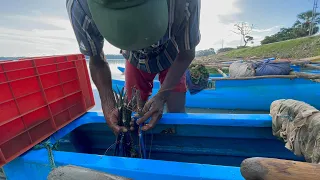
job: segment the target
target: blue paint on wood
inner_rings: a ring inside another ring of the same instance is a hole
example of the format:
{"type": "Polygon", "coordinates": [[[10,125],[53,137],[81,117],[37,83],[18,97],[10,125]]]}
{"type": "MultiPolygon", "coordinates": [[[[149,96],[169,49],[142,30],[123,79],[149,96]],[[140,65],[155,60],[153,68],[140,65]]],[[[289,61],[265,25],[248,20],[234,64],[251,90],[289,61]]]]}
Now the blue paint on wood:
{"type": "MultiPolygon", "coordinates": [[[[127,177],[137,180],[151,179],[156,180],[164,180],[162,179],[171,180],[191,180],[202,179],[207,180],[212,179],[243,180],[238,167],[228,167],[200,164],[196,164],[151,160],[115,157],[103,156],[88,154],[75,153],[54,151],[54,155],[56,163],[59,166],[72,164],[73,165],[80,166],[127,177]]],[[[43,149],[42,150],[32,151],[23,157],[15,160],[10,164],[6,165],[5,170],[9,179],[16,180],[26,179],[27,176],[30,179],[45,180],[51,168],[47,166],[48,162],[47,158],[47,151],[43,149]],[[21,169],[25,170],[23,174],[21,173],[21,169]]]]}
{"type": "Polygon", "coordinates": [[[314,74],[320,74],[320,70],[316,70],[306,69],[301,72],[307,73],[314,74]]]}
{"type": "MultiPolygon", "coordinates": [[[[209,78],[220,77],[224,77],[220,74],[211,74],[210,73],[209,78]]],[[[125,72],[125,68],[123,67],[118,66],[117,68],[120,72],[124,73],[125,72]]],[[[156,75],[155,80],[158,80],[158,75],[156,75]]]]}
{"type": "MultiPolygon", "coordinates": [[[[271,116],[267,114],[210,114],[190,113],[186,114],[176,113],[165,113],[162,118],[159,124],[168,125],[195,125],[199,126],[203,128],[210,126],[215,127],[225,126],[226,127],[271,127],[271,116]]],[[[86,124],[99,123],[104,123],[106,122],[102,112],[89,112],[87,113],[58,131],[51,135],[51,142],[53,143],[60,139],[78,127],[86,124]]]]}
{"type": "MultiPolygon", "coordinates": [[[[210,73],[209,76],[210,79],[218,77],[224,77],[220,74],[214,74],[210,73]]],[[[227,73],[226,75],[228,75],[227,73]]]]}
{"type": "MultiPolygon", "coordinates": [[[[112,153],[112,149],[103,156],[97,154],[104,154],[107,148],[115,141],[115,137],[106,124],[102,113],[93,112],[89,112],[79,118],[58,131],[49,138],[53,143],[62,138],[61,148],[60,151],[54,151],[54,157],[55,161],[58,166],[71,164],[85,167],[109,173],[125,176],[136,179],[237,179],[242,179],[239,168],[240,163],[246,158],[253,157],[268,157],[297,160],[302,161],[302,157],[297,157],[291,152],[284,147],[284,143],[272,136],[271,121],[271,117],[267,114],[164,114],[159,123],[154,130],[146,132],[146,145],[147,153],[152,159],[139,159],[116,157],[111,157],[112,153]],[[73,150],[63,148],[71,145],[75,148],[73,150]],[[163,133],[170,128],[172,133],[163,133]]],[[[29,178],[32,179],[46,179],[50,169],[46,149],[32,150],[26,153],[4,166],[7,177],[12,180],[29,178]]]]}
{"type": "MultiPolygon", "coordinates": [[[[300,67],[302,66],[296,65],[292,65],[290,66],[293,71],[298,72],[302,72],[315,73],[319,73],[319,71],[317,70],[305,71],[300,67]]],[[[211,74],[210,73],[209,78],[220,77],[224,77],[220,74],[211,74]]],[[[124,73],[125,69],[126,68],[122,67],[119,66],[117,67],[120,72],[124,73]]],[[[222,64],[230,64],[233,62],[222,62],[222,64]]],[[[319,66],[319,64],[318,64],[314,64],[312,65],[319,66]]],[[[274,60],[275,59],[269,58],[270,60],[274,60]]],[[[268,60],[267,58],[266,60],[268,60]]],[[[156,79],[158,79],[157,77],[156,79]]]]}

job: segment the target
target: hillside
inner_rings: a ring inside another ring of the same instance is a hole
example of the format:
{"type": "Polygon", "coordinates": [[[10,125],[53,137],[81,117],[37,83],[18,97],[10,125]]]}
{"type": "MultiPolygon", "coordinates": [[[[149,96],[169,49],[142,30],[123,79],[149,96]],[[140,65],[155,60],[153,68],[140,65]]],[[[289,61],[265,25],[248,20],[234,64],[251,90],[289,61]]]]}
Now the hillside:
{"type": "MultiPolygon", "coordinates": [[[[316,56],[320,56],[320,35],[316,36],[296,39],[285,41],[269,44],[253,47],[241,48],[243,49],[237,49],[226,52],[213,55],[198,57],[196,59],[201,62],[212,62],[216,60],[226,60],[242,58],[248,58],[252,57],[263,58],[269,57],[284,58],[303,58],[316,56]]],[[[123,59],[123,56],[118,54],[106,54],[107,59],[123,59]]],[[[0,60],[17,59],[17,57],[0,57],[0,60]]],[[[198,63],[199,61],[193,61],[198,63]]]]}
{"type": "Polygon", "coordinates": [[[269,44],[253,47],[244,48],[240,49],[233,50],[226,52],[208,56],[196,58],[202,62],[211,62],[219,60],[235,59],[240,58],[247,58],[252,57],[263,58],[267,57],[286,58],[303,58],[315,56],[320,56],[320,35],[316,36],[296,39],[280,42],[269,44]]]}

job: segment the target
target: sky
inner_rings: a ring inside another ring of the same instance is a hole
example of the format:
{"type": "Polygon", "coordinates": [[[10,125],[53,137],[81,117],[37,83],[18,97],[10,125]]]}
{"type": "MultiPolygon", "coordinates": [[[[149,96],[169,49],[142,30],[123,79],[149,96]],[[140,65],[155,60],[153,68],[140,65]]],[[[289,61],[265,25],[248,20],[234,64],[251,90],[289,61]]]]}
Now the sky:
{"type": "MultiPolygon", "coordinates": [[[[32,56],[55,55],[80,53],[79,48],[66,11],[65,0],[6,0],[6,2],[0,6],[0,56],[32,56]]],[[[196,49],[201,50],[211,48],[218,49],[222,47],[235,47],[240,45],[241,37],[233,32],[235,23],[240,22],[247,22],[253,25],[253,30],[251,34],[255,40],[253,45],[259,45],[261,40],[266,36],[278,32],[281,27],[290,27],[296,20],[297,14],[312,9],[313,4],[313,0],[211,0],[201,0],[201,10],[200,25],[201,41],[196,49]]],[[[107,54],[119,54],[119,49],[105,42],[103,51],[107,54]]]]}

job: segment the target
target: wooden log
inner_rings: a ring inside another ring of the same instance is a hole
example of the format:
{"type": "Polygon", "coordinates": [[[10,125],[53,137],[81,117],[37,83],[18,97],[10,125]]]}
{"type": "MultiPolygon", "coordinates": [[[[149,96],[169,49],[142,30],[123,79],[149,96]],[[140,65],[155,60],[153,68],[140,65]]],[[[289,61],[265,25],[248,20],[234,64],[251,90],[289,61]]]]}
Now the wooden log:
{"type": "Polygon", "coordinates": [[[216,67],[214,68],[224,77],[228,77],[222,70],[216,67]]]}
{"type": "Polygon", "coordinates": [[[313,62],[320,61],[320,56],[314,56],[316,57],[312,57],[300,59],[300,60],[305,61],[309,61],[313,62]]]}
{"type": "Polygon", "coordinates": [[[63,166],[56,168],[50,172],[47,178],[49,180],[129,180],[129,178],[122,177],[106,173],[93,170],[86,168],[75,166],[69,165],[67,166],[63,166]]]}
{"type": "Polygon", "coordinates": [[[320,164],[314,164],[302,162],[286,160],[277,159],[269,158],[261,158],[258,157],[254,158],[249,158],[244,160],[241,164],[240,170],[243,177],[247,180],[320,180],[320,164]]]}
{"type": "Polygon", "coordinates": [[[316,74],[301,73],[299,72],[293,72],[291,73],[295,75],[299,78],[312,79],[320,79],[320,75],[316,74]]]}
{"type": "MultiPolygon", "coordinates": [[[[272,62],[290,62],[290,64],[299,65],[307,65],[311,63],[311,61],[295,60],[279,59],[280,60],[275,60],[272,62]]],[[[212,67],[220,67],[218,68],[224,67],[228,67],[231,65],[229,64],[225,64],[217,62],[213,62],[215,63],[211,63],[205,64],[205,66],[212,67]]],[[[262,62],[262,60],[255,60],[257,61],[253,61],[256,62],[262,62]]],[[[251,62],[253,62],[252,60],[251,62]]]]}
{"type": "Polygon", "coordinates": [[[290,64],[295,65],[301,65],[308,64],[311,62],[307,61],[294,60],[290,60],[290,64]]]}
{"type": "Polygon", "coordinates": [[[320,69],[320,66],[316,66],[309,64],[305,64],[304,66],[311,69],[320,69]]]}
{"type": "Polygon", "coordinates": [[[309,79],[311,80],[320,79],[320,75],[316,74],[311,74],[303,73],[293,72],[289,75],[271,75],[261,76],[245,77],[227,78],[215,78],[210,81],[228,80],[243,80],[260,79],[277,78],[288,78],[292,79],[299,78],[309,79]]]}
{"type": "Polygon", "coordinates": [[[267,76],[260,76],[244,77],[228,78],[216,78],[212,79],[212,81],[227,80],[244,80],[259,79],[277,78],[292,78],[290,79],[299,78],[295,75],[269,75],[267,76]]]}
{"type": "Polygon", "coordinates": [[[217,67],[220,68],[224,67],[228,67],[231,65],[227,64],[223,64],[215,63],[212,63],[204,65],[208,67],[213,67],[213,68],[217,67]]]}

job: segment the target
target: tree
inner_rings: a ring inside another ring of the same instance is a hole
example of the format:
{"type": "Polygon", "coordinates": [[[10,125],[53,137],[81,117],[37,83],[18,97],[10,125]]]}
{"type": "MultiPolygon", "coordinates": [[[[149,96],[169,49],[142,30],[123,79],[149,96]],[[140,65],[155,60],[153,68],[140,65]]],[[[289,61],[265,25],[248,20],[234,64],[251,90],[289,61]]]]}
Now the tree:
{"type": "Polygon", "coordinates": [[[214,48],[211,48],[209,49],[196,51],[196,57],[207,56],[209,55],[216,54],[214,48]]]}
{"type": "Polygon", "coordinates": [[[252,32],[253,25],[249,25],[248,23],[244,22],[239,22],[241,23],[234,24],[234,25],[236,29],[235,31],[232,31],[236,34],[240,35],[242,39],[244,42],[244,47],[246,47],[247,43],[251,41],[253,41],[253,37],[248,35],[252,32]]]}
{"type": "Polygon", "coordinates": [[[217,51],[217,54],[224,52],[230,51],[235,49],[236,48],[226,47],[224,48],[222,48],[217,51]]]}
{"type": "Polygon", "coordinates": [[[297,20],[293,25],[292,27],[288,28],[281,28],[279,32],[275,34],[270,36],[266,36],[265,39],[261,41],[261,44],[266,44],[276,42],[278,42],[301,37],[306,37],[306,36],[315,34],[319,31],[319,27],[317,26],[320,22],[320,13],[316,13],[312,21],[312,11],[307,11],[297,15],[297,20]],[[310,29],[312,29],[312,33],[309,33],[310,29]],[[311,23],[313,26],[313,28],[310,28],[311,23]]]}
{"type": "MultiPolygon", "coordinates": [[[[247,43],[250,42],[251,42],[251,44],[255,43],[253,41],[253,37],[251,36],[245,36],[245,39],[247,43]]],[[[245,43],[245,45],[246,45],[246,44],[245,43]]]]}
{"type": "Polygon", "coordinates": [[[291,39],[295,39],[296,38],[308,36],[308,30],[304,28],[303,29],[299,28],[281,28],[279,32],[275,34],[270,36],[266,36],[264,40],[261,41],[261,44],[266,44],[270,43],[283,41],[291,39]]]}
{"type": "Polygon", "coordinates": [[[304,12],[297,15],[297,19],[295,23],[293,24],[293,28],[297,28],[304,29],[308,32],[309,35],[310,28],[311,24],[314,28],[313,29],[313,32],[310,33],[312,35],[318,32],[319,30],[320,29],[316,26],[320,23],[320,13],[315,13],[314,16],[313,20],[312,18],[312,10],[310,10],[305,12],[304,12]]]}

